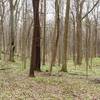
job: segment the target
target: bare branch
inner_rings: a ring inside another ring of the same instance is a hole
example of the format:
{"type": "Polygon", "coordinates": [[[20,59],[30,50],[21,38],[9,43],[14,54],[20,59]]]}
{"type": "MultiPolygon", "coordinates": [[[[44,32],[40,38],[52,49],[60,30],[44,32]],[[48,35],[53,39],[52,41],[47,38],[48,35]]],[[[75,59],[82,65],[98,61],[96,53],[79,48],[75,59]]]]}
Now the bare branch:
{"type": "Polygon", "coordinates": [[[90,12],[88,12],[83,16],[81,20],[83,20],[86,16],[90,14],[93,9],[97,6],[100,0],[98,0],[89,11],[90,12]]]}

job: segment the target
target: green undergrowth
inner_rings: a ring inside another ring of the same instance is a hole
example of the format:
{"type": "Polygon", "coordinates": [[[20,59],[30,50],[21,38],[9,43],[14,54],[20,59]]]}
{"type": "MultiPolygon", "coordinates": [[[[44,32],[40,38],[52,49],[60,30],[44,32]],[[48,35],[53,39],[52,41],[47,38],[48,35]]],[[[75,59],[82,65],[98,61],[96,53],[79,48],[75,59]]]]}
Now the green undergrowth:
{"type": "Polygon", "coordinates": [[[41,66],[41,68],[42,72],[35,72],[35,78],[30,78],[28,77],[29,73],[29,62],[27,59],[26,68],[25,70],[22,65],[21,59],[16,59],[16,61],[14,62],[6,62],[2,60],[2,62],[0,59],[0,69],[6,69],[4,70],[0,70],[0,100],[100,100],[100,58],[97,58],[93,59],[93,64],[92,69],[89,69],[88,72],[88,80],[86,77],[86,66],[84,60],[83,63],[81,66],[77,66],[75,67],[71,59],[68,62],[68,73],[61,72],[61,66],[53,66],[53,70],[51,76],[49,74],[49,65],[41,66]],[[10,69],[7,69],[8,68],[10,69]]]}

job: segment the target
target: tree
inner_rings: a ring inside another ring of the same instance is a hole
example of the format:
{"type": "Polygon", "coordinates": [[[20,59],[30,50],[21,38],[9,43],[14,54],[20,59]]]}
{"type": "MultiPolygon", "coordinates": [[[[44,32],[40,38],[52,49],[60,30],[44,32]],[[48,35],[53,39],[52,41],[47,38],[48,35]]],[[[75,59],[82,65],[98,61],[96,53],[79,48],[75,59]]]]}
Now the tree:
{"type": "Polygon", "coordinates": [[[59,39],[59,32],[60,32],[59,30],[60,26],[59,28],[60,22],[59,13],[59,9],[60,1],[59,0],[55,0],[55,22],[54,35],[54,39],[53,37],[54,41],[54,42],[52,46],[52,52],[50,53],[52,53],[51,57],[51,61],[50,72],[51,73],[53,65],[55,64],[57,54],[57,50],[59,39]]]}
{"type": "MultiPolygon", "coordinates": [[[[97,10],[96,13],[94,9],[95,14],[93,15],[94,17],[94,48],[93,53],[94,51],[94,57],[98,56],[97,55],[97,47],[98,37],[97,39],[98,33],[98,28],[97,30],[98,26],[98,16],[99,18],[98,13],[99,13],[98,10],[99,10],[98,7],[100,6],[97,6],[97,10]]],[[[93,3],[94,3],[94,2],[93,1],[93,3]]]]}
{"type": "Polygon", "coordinates": [[[0,2],[0,58],[1,60],[1,56],[2,46],[2,42],[1,44],[2,40],[1,42],[2,36],[2,7],[0,2]]]}
{"type": "Polygon", "coordinates": [[[76,64],[81,65],[82,61],[82,20],[81,22],[82,16],[83,5],[85,1],[86,0],[83,0],[79,1],[81,0],[76,0],[76,27],[77,25],[76,30],[77,34],[76,32],[77,41],[76,39],[77,43],[76,44],[77,51],[76,49],[77,54],[76,59],[76,64]]]}
{"type": "Polygon", "coordinates": [[[33,38],[32,45],[31,58],[30,71],[30,75],[31,77],[34,76],[34,70],[39,71],[40,71],[41,62],[40,57],[40,27],[39,14],[39,0],[32,0],[33,5],[34,17],[34,27],[33,38]]]}
{"type": "Polygon", "coordinates": [[[82,17],[82,13],[83,7],[85,0],[81,0],[80,2],[80,0],[76,0],[76,18],[77,28],[76,29],[77,33],[77,37],[76,35],[77,39],[77,45],[76,43],[77,47],[77,54],[76,61],[78,62],[75,62],[79,65],[83,64],[82,63],[82,20],[89,15],[92,11],[97,5],[99,2],[99,0],[97,0],[97,1],[89,11],[82,17]]]}
{"type": "Polygon", "coordinates": [[[46,0],[44,0],[44,28],[43,41],[43,65],[45,65],[45,62],[46,50],[45,40],[47,39],[45,39],[46,35],[46,0]]]}
{"type": "Polygon", "coordinates": [[[70,0],[67,0],[66,4],[66,8],[65,21],[64,31],[63,44],[64,42],[63,46],[63,50],[62,54],[63,52],[62,57],[63,55],[62,59],[63,59],[62,63],[62,67],[61,71],[62,71],[66,72],[67,70],[67,62],[66,64],[67,60],[67,53],[68,39],[68,33],[69,29],[68,31],[69,25],[69,18],[70,4],[70,0]]]}
{"type": "Polygon", "coordinates": [[[73,60],[75,67],[76,65],[76,32],[74,31],[76,31],[75,27],[76,23],[74,14],[72,13],[74,12],[71,12],[72,16],[72,22],[73,26],[72,24],[73,28],[73,60]]]}
{"type": "MultiPolygon", "coordinates": [[[[10,29],[10,54],[9,59],[10,61],[14,61],[14,55],[15,47],[14,34],[15,36],[14,31],[14,13],[15,5],[13,3],[14,1],[13,0],[9,0],[10,10],[10,26],[11,24],[10,29]]],[[[16,0],[16,1],[17,1],[18,0],[16,0]]]]}
{"type": "Polygon", "coordinates": [[[26,55],[27,45],[26,47],[27,42],[26,38],[27,26],[27,0],[25,0],[25,8],[23,5],[23,25],[22,38],[22,57],[23,67],[25,70],[26,66],[26,55]]]}

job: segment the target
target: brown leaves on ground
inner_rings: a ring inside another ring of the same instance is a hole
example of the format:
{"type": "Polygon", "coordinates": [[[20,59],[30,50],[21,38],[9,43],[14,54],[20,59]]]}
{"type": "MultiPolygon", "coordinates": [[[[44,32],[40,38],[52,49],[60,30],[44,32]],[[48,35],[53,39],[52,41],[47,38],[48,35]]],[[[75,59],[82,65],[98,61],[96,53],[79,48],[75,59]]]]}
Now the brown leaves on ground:
{"type": "Polygon", "coordinates": [[[29,78],[28,75],[28,70],[21,72],[19,71],[15,72],[15,70],[14,70],[8,69],[10,70],[1,71],[0,74],[0,100],[100,100],[100,84],[94,84],[93,82],[89,81],[88,81],[83,77],[81,77],[81,78],[77,76],[75,77],[72,75],[70,75],[63,73],[62,72],[60,76],[59,75],[55,75],[49,76],[49,74],[45,72],[41,72],[39,73],[37,72],[35,73],[36,77],[34,78],[29,78]]]}

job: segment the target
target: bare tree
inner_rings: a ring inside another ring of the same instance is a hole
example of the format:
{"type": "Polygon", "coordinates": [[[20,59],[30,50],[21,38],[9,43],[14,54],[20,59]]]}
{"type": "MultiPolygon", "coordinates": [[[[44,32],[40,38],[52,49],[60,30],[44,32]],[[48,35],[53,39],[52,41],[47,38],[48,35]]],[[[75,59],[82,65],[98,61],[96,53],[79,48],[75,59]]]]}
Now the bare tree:
{"type": "Polygon", "coordinates": [[[67,54],[68,40],[68,34],[69,22],[69,18],[70,4],[70,0],[67,0],[66,4],[66,8],[65,21],[64,32],[63,43],[64,43],[63,47],[63,51],[62,54],[63,52],[62,56],[63,60],[62,61],[62,67],[61,71],[65,71],[64,72],[68,71],[67,68],[67,62],[66,64],[67,60],[67,54]]]}
{"type": "Polygon", "coordinates": [[[33,5],[34,17],[34,28],[33,39],[32,46],[31,59],[30,71],[30,75],[31,77],[34,76],[34,70],[40,71],[41,62],[39,61],[41,61],[40,58],[40,27],[39,14],[39,0],[32,0],[33,5]]]}
{"type": "Polygon", "coordinates": [[[14,61],[14,57],[15,47],[15,42],[14,35],[15,37],[14,30],[14,12],[17,1],[18,0],[15,1],[15,5],[13,0],[9,0],[10,10],[10,55],[9,59],[10,61],[14,61]]]}

